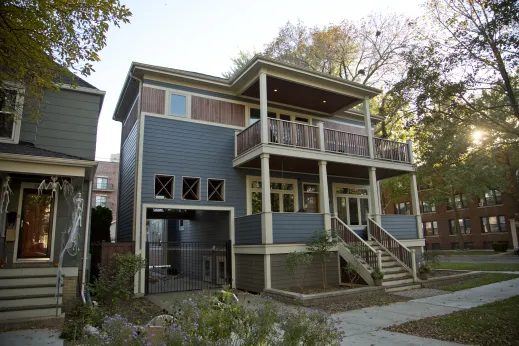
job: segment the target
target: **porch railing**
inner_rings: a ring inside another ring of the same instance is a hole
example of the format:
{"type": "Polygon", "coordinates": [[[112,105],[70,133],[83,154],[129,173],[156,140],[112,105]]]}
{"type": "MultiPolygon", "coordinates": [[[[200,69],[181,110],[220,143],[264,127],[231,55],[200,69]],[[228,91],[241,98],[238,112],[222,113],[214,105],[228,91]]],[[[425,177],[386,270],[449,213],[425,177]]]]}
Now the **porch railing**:
{"type": "Polygon", "coordinates": [[[362,260],[373,269],[378,268],[382,271],[379,261],[379,253],[375,250],[368,244],[359,236],[347,225],[338,218],[333,216],[332,221],[332,228],[335,232],[339,241],[343,242],[350,252],[356,257],[362,260]]]}
{"type": "Polygon", "coordinates": [[[309,149],[319,150],[319,127],[302,123],[292,122],[278,119],[268,118],[269,128],[269,135],[268,139],[270,144],[271,143],[309,149]]]}
{"type": "Polygon", "coordinates": [[[325,146],[325,150],[331,152],[342,153],[360,156],[369,157],[368,137],[363,135],[355,134],[337,130],[329,129],[324,129],[325,146]]]}
{"type": "Polygon", "coordinates": [[[384,250],[399,263],[407,269],[413,276],[416,282],[416,262],[414,254],[414,250],[409,249],[389,233],[368,215],[368,239],[372,239],[384,250]]]}
{"type": "Polygon", "coordinates": [[[260,121],[258,121],[248,127],[237,135],[237,156],[251,149],[257,145],[261,143],[261,128],[260,121]]]}
{"type": "Polygon", "coordinates": [[[386,160],[401,162],[410,162],[409,147],[406,143],[402,143],[380,138],[374,138],[374,146],[375,158],[386,160]]]}

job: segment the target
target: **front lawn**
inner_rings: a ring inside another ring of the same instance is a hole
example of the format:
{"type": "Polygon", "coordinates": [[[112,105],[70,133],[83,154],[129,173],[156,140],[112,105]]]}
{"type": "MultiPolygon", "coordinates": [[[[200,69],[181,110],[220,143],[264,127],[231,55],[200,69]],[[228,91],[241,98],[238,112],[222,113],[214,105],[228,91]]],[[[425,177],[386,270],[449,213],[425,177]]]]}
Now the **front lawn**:
{"type": "Polygon", "coordinates": [[[496,263],[474,262],[468,262],[464,263],[460,262],[441,262],[434,265],[434,269],[448,269],[461,270],[484,271],[519,271],[519,263],[496,263]]]}
{"type": "Polygon", "coordinates": [[[519,275],[511,274],[491,273],[487,273],[482,276],[477,278],[468,278],[462,279],[458,282],[444,286],[439,287],[440,289],[448,291],[458,291],[486,285],[503,281],[514,279],[519,277],[519,275]]]}
{"type": "Polygon", "coordinates": [[[415,321],[408,322],[404,324],[390,327],[385,329],[394,332],[403,333],[423,337],[464,344],[492,346],[497,345],[516,345],[519,338],[519,295],[511,298],[443,316],[433,317],[415,321]]]}
{"type": "Polygon", "coordinates": [[[489,256],[501,254],[492,250],[457,250],[435,251],[433,250],[428,252],[433,252],[439,255],[446,256],[489,256]]]}

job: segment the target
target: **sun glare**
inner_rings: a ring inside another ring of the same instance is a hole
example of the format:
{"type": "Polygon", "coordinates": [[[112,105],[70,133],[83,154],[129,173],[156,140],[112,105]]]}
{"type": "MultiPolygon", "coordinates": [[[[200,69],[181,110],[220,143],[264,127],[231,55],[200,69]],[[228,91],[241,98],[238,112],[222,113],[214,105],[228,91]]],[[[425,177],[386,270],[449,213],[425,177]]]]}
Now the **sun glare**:
{"type": "Polygon", "coordinates": [[[484,134],[484,133],[485,132],[481,131],[478,130],[473,132],[473,137],[474,141],[478,142],[483,138],[484,134]]]}

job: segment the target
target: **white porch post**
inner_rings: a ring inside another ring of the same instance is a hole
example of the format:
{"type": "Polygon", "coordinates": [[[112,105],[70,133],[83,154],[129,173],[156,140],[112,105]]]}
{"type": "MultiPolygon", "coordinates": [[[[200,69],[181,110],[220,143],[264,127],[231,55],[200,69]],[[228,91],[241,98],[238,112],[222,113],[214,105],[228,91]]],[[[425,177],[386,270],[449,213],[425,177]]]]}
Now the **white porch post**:
{"type": "Polygon", "coordinates": [[[369,191],[370,195],[370,214],[374,216],[375,220],[378,224],[381,224],[381,213],[380,200],[377,181],[376,174],[376,167],[369,167],[369,175],[370,187],[369,191]]]}
{"type": "Polygon", "coordinates": [[[326,151],[324,133],[324,124],[323,122],[319,122],[318,124],[319,134],[319,145],[320,151],[324,152],[326,151]]]}
{"type": "Polygon", "coordinates": [[[268,144],[268,122],[267,99],[267,76],[265,72],[261,72],[259,76],[260,92],[260,113],[261,135],[261,144],[268,144]]]}
{"type": "Polygon", "coordinates": [[[518,247],[519,246],[517,233],[516,224],[516,220],[514,219],[510,219],[510,224],[512,237],[513,247],[514,249],[518,247]]]}
{"type": "Polygon", "coordinates": [[[327,173],[327,162],[322,160],[318,161],[319,167],[319,178],[320,184],[319,188],[320,188],[319,194],[320,198],[319,202],[320,208],[320,212],[324,214],[324,220],[325,230],[331,230],[331,218],[329,200],[328,182],[327,173]]]}
{"type": "Polygon", "coordinates": [[[375,156],[373,142],[373,135],[371,123],[370,109],[370,105],[369,98],[366,97],[364,101],[364,110],[365,124],[366,132],[368,139],[368,147],[370,158],[374,159],[375,156]]]}
{"type": "Polygon", "coordinates": [[[272,244],[273,240],[272,217],[271,206],[270,185],[269,160],[270,154],[261,154],[261,173],[262,195],[262,244],[272,244]]]}
{"type": "MultiPolygon", "coordinates": [[[[418,230],[417,235],[418,238],[421,239],[423,238],[423,232],[422,219],[420,210],[420,206],[418,190],[416,172],[412,172],[410,178],[411,192],[412,208],[416,217],[417,229],[418,230]]],[[[410,161],[411,165],[415,163],[413,152],[412,142],[409,139],[407,142],[409,151],[410,161]]]]}

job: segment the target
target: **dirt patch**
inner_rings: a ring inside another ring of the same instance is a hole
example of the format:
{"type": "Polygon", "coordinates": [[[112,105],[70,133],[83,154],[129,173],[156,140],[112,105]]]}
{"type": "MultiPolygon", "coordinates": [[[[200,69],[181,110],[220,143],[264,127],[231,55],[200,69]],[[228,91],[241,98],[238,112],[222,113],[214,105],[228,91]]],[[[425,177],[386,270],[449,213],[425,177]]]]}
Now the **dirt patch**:
{"type": "Polygon", "coordinates": [[[349,289],[365,287],[366,286],[360,285],[344,286],[340,285],[342,286],[330,286],[326,288],[318,287],[309,287],[311,288],[304,287],[306,288],[293,287],[289,289],[286,289],[286,291],[305,294],[311,294],[322,293],[338,291],[349,290],[349,289]]]}
{"type": "Polygon", "coordinates": [[[148,323],[151,319],[158,315],[168,313],[147,298],[134,298],[127,301],[119,301],[109,308],[103,308],[107,315],[111,315],[118,314],[128,319],[130,323],[139,325],[148,323]]]}
{"type": "Polygon", "coordinates": [[[404,302],[410,300],[410,298],[402,297],[386,293],[363,297],[346,297],[342,300],[335,301],[330,303],[325,303],[313,305],[312,308],[321,310],[330,313],[337,313],[352,310],[360,309],[368,307],[377,306],[382,306],[391,304],[399,302],[404,302]]]}
{"type": "Polygon", "coordinates": [[[438,277],[442,277],[456,275],[461,274],[466,272],[464,271],[459,271],[441,270],[433,270],[432,272],[431,270],[430,276],[431,278],[438,277]]]}

